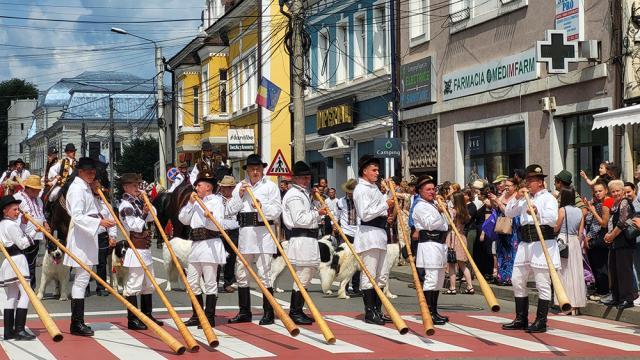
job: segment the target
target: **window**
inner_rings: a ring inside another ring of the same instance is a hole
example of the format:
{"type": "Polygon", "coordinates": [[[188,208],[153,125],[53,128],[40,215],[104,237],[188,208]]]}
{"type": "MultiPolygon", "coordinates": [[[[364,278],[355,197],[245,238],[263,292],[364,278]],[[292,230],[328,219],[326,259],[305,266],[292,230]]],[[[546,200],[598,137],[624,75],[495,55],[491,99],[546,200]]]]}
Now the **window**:
{"type": "Polygon", "coordinates": [[[119,142],[114,142],[114,162],[117,162],[121,160],[121,143],[119,142]]]}
{"type": "Polygon", "coordinates": [[[22,154],[24,149],[23,144],[24,143],[20,143],[19,146],[19,153],[22,154]]]}
{"type": "Polygon", "coordinates": [[[387,61],[388,48],[386,31],[387,27],[387,21],[386,8],[383,6],[379,6],[374,9],[374,17],[373,22],[374,26],[373,39],[373,66],[374,70],[384,67],[387,61]]]}
{"type": "Polygon", "coordinates": [[[21,123],[20,125],[21,131],[24,131],[24,123],[21,123]]]}
{"type": "Polygon", "coordinates": [[[199,91],[199,87],[195,85],[192,89],[193,93],[193,126],[199,126],[199,105],[198,101],[199,91]]]}
{"type": "Polygon", "coordinates": [[[525,165],[525,131],[524,124],[517,124],[513,125],[505,126],[469,131],[464,133],[464,151],[465,183],[469,183],[479,179],[484,179],[493,180],[499,175],[508,175],[512,174],[514,169],[524,169],[525,165]]]}
{"type": "Polygon", "coordinates": [[[201,76],[202,78],[201,82],[202,90],[202,116],[205,117],[209,114],[209,109],[210,105],[209,96],[210,91],[209,86],[209,79],[208,64],[202,68],[201,76]]]}
{"type": "Polygon", "coordinates": [[[225,69],[220,69],[219,74],[219,99],[220,113],[226,113],[227,111],[227,103],[226,99],[227,95],[227,70],[225,69]]]}
{"type": "Polygon", "coordinates": [[[417,45],[429,40],[429,0],[409,0],[409,23],[410,45],[413,46],[417,45]]]}
{"type": "Polygon", "coordinates": [[[318,50],[317,55],[318,59],[317,76],[317,87],[321,88],[326,86],[327,81],[328,65],[329,36],[327,31],[328,30],[324,29],[319,32],[318,41],[318,50]]]}
{"type": "Polygon", "coordinates": [[[177,115],[177,121],[178,127],[182,127],[183,125],[184,114],[183,101],[182,102],[183,96],[183,87],[182,82],[179,82],[177,86],[177,102],[178,106],[177,115]]]}
{"type": "Polygon", "coordinates": [[[359,77],[365,74],[367,69],[366,44],[366,23],[364,14],[356,17],[353,31],[354,33],[354,78],[359,77]]]}
{"type": "Polygon", "coordinates": [[[240,108],[240,93],[239,95],[240,87],[240,76],[238,70],[238,64],[231,66],[229,77],[230,75],[231,81],[229,91],[230,98],[231,102],[231,111],[234,112],[238,111],[240,108]]]}
{"type": "Polygon", "coordinates": [[[245,108],[255,104],[257,93],[257,55],[256,51],[252,51],[249,55],[245,56],[242,62],[242,72],[244,76],[243,81],[241,85],[242,91],[242,107],[245,108]]]}
{"type": "Polygon", "coordinates": [[[89,143],[89,157],[95,160],[99,160],[99,158],[101,150],[101,143],[92,141],[90,142],[89,143]]]}
{"type": "MultiPolygon", "coordinates": [[[[469,4],[470,0],[449,0],[449,10],[450,18],[451,22],[458,22],[470,18],[469,4]]],[[[491,0],[482,0],[485,2],[489,2],[491,0]]]]}
{"type": "Polygon", "coordinates": [[[337,67],[336,78],[337,85],[346,81],[348,76],[348,37],[347,28],[346,24],[343,25],[338,25],[337,29],[336,48],[337,49],[336,54],[337,67]]]}

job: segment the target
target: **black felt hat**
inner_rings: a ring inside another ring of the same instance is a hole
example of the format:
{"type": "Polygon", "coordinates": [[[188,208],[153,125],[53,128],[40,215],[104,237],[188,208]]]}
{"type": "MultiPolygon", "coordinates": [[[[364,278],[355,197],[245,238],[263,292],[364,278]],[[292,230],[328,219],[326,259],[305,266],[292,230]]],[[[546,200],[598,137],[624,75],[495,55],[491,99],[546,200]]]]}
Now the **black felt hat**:
{"type": "Polygon", "coordinates": [[[0,209],[4,210],[5,207],[12,204],[20,204],[21,202],[21,200],[15,199],[13,195],[7,195],[0,198],[0,209]]]}
{"type": "Polygon", "coordinates": [[[87,170],[96,169],[97,167],[96,161],[94,159],[87,157],[83,157],[78,160],[77,169],[82,170],[87,170]]]}
{"type": "Polygon", "coordinates": [[[133,173],[124,173],[120,176],[120,180],[119,180],[121,184],[126,184],[133,183],[138,184],[142,182],[143,182],[143,180],[139,174],[133,173]]]}
{"type": "Polygon", "coordinates": [[[69,143],[65,145],[64,152],[73,152],[77,151],[74,144],[73,143],[69,143]]]}
{"type": "Polygon", "coordinates": [[[417,192],[418,191],[422,188],[421,187],[427,184],[431,184],[436,185],[436,180],[432,177],[428,175],[424,175],[422,176],[421,176],[417,179],[415,188],[417,192]]]}
{"type": "Polygon", "coordinates": [[[365,154],[359,159],[358,164],[358,168],[359,176],[362,176],[363,172],[363,171],[368,165],[373,164],[380,166],[381,162],[379,158],[374,157],[374,156],[369,154],[365,154]]]}
{"type": "Polygon", "coordinates": [[[542,178],[547,177],[546,173],[545,175],[541,166],[537,164],[534,164],[527,166],[525,170],[526,176],[527,177],[540,177],[542,178]]]}
{"type": "Polygon", "coordinates": [[[58,154],[58,151],[56,146],[53,146],[49,147],[48,151],[48,155],[57,154],[58,154]]]}
{"type": "Polygon", "coordinates": [[[15,160],[14,163],[15,164],[21,163],[24,167],[25,163],[21,158],[19,158],[15,160]]]}
{"type": "Polygon", "coordinates": [[[261,158],[260,155],[256,154],[252,154],[247,157],[244,167],[243,165],[243,168],[245,171],[248,165],[262,165],[262,166],[267,168],[268,164],[264,163],[261,158]]]}
{"type": "Polygon", "coordinates": [[[210,171],[204,171],[199,173],[195,180],[194,185],[195,186],[200,182],[204,181],[210,183],[215,189],[216,183],[217,185],[217,180],[210,171]]]}
{"type": "Polygon", "coordinates": [[[312,175],[312,171],[309,165],[307,164],[303,161],[299,161],[294,164],[293,169],[293,176],[310,176],[312,175]]]}
{"type": "Polygon", "coordinates": [[[208,141],[204,141],[201,146],[201,150],[204,151],[212,151],[213,149],[213,148],[212,144],[208,141]]]}

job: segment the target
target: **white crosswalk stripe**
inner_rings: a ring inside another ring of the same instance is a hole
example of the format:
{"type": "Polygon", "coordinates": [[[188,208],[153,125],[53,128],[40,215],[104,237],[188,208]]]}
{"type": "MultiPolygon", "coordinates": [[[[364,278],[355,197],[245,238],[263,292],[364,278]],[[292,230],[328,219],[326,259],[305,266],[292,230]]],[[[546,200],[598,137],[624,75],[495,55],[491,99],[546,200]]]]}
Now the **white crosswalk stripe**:
{"type": "MultiPolygon", "coordinates": [[[[269,357],[275,357],[276,355],[237,338],[214,328],[215,333],[219,339],[219,345],[214,349],[234,359],[256,358],[269,357]]],[[[190,327],[188,328],[196,340],[204,344],[208,344],[206,337],[203,330],[196,327],[190,327]]],[[[177,329],[177,327],[172,319],[168,319],[164,321],[172,328],[177,329]]]]}
{"type": "Polygon", "coordinates": [[[102,345],[108,351],[118,358],[123,359],[143,359],[148,360],[161,359],[165,358],[126,332],[115,325],[110,323],[91,323],[90,326],[95,332],[93,339],[102,345]]]}
{"type": "MultiPolygon", "coordinates": [[[[555,329],[548,327],[546,334],[560,337],[576,341],[580,341],[592,344],[598,344],[598,345],[624,351],[640,351],[640,346],[595,336],[559,329],[555,329]]],[[[502,317],[492,316],[471,316],[474,318],[496,323],[504,324],[510,322],[511,320],[502,317]]]]}
{"type": "MultiPolygon", "coordinates": [[[[436,326],[436,328],[468,336],[482,339],[484,341],[490,341],[494,343],[510,346],[533,352],[539,352],[560,351],[564,352],[568,350],[541,343],[525,340],[510,336],[454,323],[448,323],[442,326],[436,326]]],[[[421,318],[413,316],[402,316],[405,320],[417,323],[422,324],[421,318]]]]}
{"type": "MultiPolygon", "coordinates": [[[[7,355],[9,359],[24,360],[34,359],[41,360],[55,360],[56,358],[37,337],[35,340],[29,341],[18,341],[12,340],[8,341],[2,340],[0,344],[7,355]]],[[[0,333],[4,333],[4,328],[0,326],[0,333]]]]}
{"type": "MultiPolygon", "coordinates": [[[[292,339],[312,346],[331,353],[368,353],[372,352],[371,350],[355,345],[346,342],[342,340],[337,339],[335,344],[331,345],[326,343],[323,335],[315,332],[303,327],[299,327],[300,330],[300,334],[292,339]]],[[[275,324],[272,325],[260,326],[285,336],[291,336],[280,320],[276,320],[275,324]]],[[[258,325],[260,317],[254,317],[253,323],[258,325]]]]}
{"type": "Polygon", "coordinates": [[[457,346],[445,343],[425,337],[419,337],[410,333],[402,335],[395,329],[372,324],[368,324],[360,320],[340,315],[326,316],[327,320],[328,320],[341,325],[370,333],[374,335],[389,339],[393,341],[414,346],[431,351],[438,352],[467,352],[472,350],[457,346]]]}
{"type": "Polygon", "coordinates": [[[596,321],[578,317],[572,316],[553,316],[548,318],[552,320],[598,329],[634,336],[640,336],[640,327],[629,325],[615,324],[604,322],[596,321]]]}

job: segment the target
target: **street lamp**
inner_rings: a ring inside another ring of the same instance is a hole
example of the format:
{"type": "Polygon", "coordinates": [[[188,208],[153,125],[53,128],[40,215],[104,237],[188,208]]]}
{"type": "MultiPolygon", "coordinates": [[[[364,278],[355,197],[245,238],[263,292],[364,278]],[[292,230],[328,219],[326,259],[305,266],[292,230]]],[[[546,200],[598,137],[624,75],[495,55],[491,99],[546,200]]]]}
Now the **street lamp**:
{"type": "Polygon", "coordinates": [[[161,186],[166,187],[165,176],[166,178],[166,162],[164,145],[165,147],[165,133],[164,110],[164,85],[163,81],[164,69],[164,63],[162,59],[162,49],[155,41],[129,32],[124,29],[112,27],[110,31],[118,34],[127,35],[150,42],[154,45],[155,51],[155,59],[157,74],[156,82],[157,84],[156,101],[158,105],[158,111],[157,109],[158,118],[159,138],[158,136],[159,150],[159,168],[160,172],[159,181],[161,186]]]}

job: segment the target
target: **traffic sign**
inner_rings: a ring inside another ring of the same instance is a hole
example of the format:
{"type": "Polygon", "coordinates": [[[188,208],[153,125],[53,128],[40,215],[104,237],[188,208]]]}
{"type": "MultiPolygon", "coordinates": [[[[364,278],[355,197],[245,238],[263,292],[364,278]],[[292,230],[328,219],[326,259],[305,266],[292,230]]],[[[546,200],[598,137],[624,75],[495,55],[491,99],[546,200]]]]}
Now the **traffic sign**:
{"type": "Polygon", "coordinates": [[[287,162],[280,149],[279,148],[268,169],[267,174],[269,176],[274,176],[291,175],[290,167],[287,162]]]}
{"type": "Polygon", "coordinates": [[[175,181],[175,179],[178,173],[179,172],[177,168],[173,167],[167,171],[167,178],[171,181],[175,181]]]}

